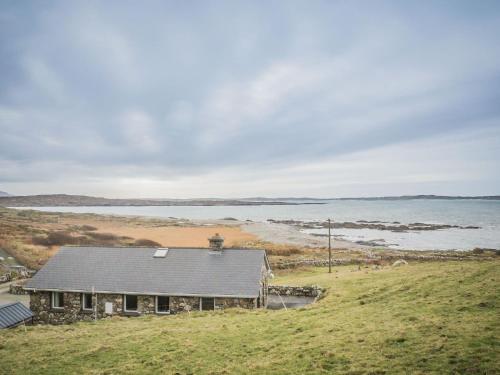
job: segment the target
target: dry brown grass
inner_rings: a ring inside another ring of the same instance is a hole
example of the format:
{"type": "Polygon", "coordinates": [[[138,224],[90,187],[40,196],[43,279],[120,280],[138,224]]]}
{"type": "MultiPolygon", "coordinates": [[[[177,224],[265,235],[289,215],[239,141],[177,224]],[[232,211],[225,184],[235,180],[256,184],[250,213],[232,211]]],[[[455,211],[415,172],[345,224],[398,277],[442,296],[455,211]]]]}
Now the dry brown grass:
{"type": "Polygon", "coordinates": [[[214,226],[198,225],[179,220],[165,219],[156,219],[88,214],[54,213],[26,210],[0,209],[0,245],[20,262],[31,268],[38,269],[63,245],[140,246],[192,247],[208,247],[208,238],[217,232],[225,237],[227,246],[254,241],[256,237],[243,231],[237,226],[212,225],[214,226]]]}
{"type": "Polygon", "coordinates": [[[135,239],[148,239],[167,247],[208,247],[208,238],[218,231],[225,239],[225,245],[232,246],[237,243],[245,242],[255,240],[255,236],[244,232],[238,226],[224,226],[220,225],[208,226],[162,226],[152,225],[146,221],[139,220],[131,222],[113,221],[108,221],[104,222],[98,221],[91,222],[91,225],[98,228],[95,233],[111,233],[118,236],[126,236],[135,239]]]}

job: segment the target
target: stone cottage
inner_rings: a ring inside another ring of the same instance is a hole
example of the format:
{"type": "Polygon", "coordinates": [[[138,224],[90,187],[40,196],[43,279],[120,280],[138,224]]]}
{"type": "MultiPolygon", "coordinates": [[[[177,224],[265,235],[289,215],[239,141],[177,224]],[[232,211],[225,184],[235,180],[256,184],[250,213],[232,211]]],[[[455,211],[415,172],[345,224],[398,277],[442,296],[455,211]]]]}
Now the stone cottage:
{"type": "Polygon", "coordinates": [[[234,307],[253,309],[267,306],[267,281],[270,269],[265,250],[223,248],[223,237],[216,235],[210,239],[210,248],[145,248],[115,247],[62,247],[33,278],[26,283],[25,288],[30,294],[30,307],[34,315],[34,322],[57,324],[96,319],[114,315],[135,316],[146,314],[170,314],[186,311],[213,310],[234,307]]]}

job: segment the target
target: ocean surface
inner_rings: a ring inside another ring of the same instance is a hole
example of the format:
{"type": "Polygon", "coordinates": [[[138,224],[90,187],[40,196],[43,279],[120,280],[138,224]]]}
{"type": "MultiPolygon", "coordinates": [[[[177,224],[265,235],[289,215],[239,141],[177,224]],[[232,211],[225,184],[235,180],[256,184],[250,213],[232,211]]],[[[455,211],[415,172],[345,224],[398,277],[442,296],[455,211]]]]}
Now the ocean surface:
{"type": "MultiPolygon", "coordinates": [[[[190,219],[220,219],[230,217],[243,221],[248,220],[264,222],[269,219],[282,220],[289,219],[307,221],[331,219],[340,222],[353,222],[361,220],[389,223],[397,221],[404,225],[415,222],[467,226],[479,226],[481,229],[449,229],[426,231],[395,232],[366,229],[335,229],[331,231],[336,237],[352,241],[376,241],[383,245],[394,248],[424,250],[468,250],[476,247],[500,249],[500,200],[436,200],[417,199],[413,200],[378,200],[374,201],[358,200],[333,200],[323,204],[260,206],[163,206],[133,207],[129,206],[83,207],[32,207],[32,209],[55,212],[67,212],[146,216],[153,217],[170,217],[190,219]]],[[[310,233],[326,233],[323,229],[305,230],[310,233]]]]}

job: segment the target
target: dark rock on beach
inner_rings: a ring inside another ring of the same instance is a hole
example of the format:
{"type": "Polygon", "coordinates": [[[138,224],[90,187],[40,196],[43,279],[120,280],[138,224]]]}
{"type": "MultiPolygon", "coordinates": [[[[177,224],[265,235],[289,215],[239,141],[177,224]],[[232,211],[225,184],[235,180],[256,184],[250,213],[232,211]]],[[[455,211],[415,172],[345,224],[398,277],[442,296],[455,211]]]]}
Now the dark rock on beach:
{"type": "Polygon", "coordinates": [[[398,222],[394,222],[390,224],[377,221],[373,221],[359,220],[355,222],[331,222],[330,224],[326,221],[309,221],[287,220],[280,220],[268,219],[268,222],[295,226],[304,229],[315,229],[328,228],[328,226],[335,229],[362,229],[385,230],[395,232],[422,231],[427,231],[449,229],[480,229],[480,227],[474,226],[462,226],[446,224],[434,224],[417,222],[408,224],[402,224],[398,222]]]}

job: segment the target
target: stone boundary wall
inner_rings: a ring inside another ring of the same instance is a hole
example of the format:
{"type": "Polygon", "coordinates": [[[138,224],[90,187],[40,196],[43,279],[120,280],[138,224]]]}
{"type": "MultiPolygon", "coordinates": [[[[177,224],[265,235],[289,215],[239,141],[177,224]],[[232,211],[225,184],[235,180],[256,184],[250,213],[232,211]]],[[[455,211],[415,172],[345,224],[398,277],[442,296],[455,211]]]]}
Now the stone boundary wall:
{"type": "MultiPolygon", "coordinates": [[[[428,255],[406,254],[386,254],[382,256],[375,256],[368,258],[356,258],[332,259],[331,262],[332,266],[365,264],[379,264],[384,261],[389,262],[402,259],[408,261],[418,261],[422,262],[429,261],[453,261],[478,260],[493,259],[483,257],[454,255],[428,255]]],[[[326,267],[329,263],[327,259],[300,259],[302,260],[290,261],[283,261],[271,263],[272,269],[290,269],[304,266],[321,267],[326,267]]]]}
{"type": "Polygon", "coordinates": [[[11,283],[9,287],[9,293],[15,295],[28,295],[29,293],[29,291],[25,290],[24,287],[23,283],[11,283]]]}
{"type": "MultiPolygon", "coordinates": [[[[303,266],[323,267],[329,264],[328,260],[312,259],[301,259],[303,260],[281,262],[271,263],[273,269],[286,269],[295,268],[303,266]]],[[[333,266],[354,264],[363,263],[358,259],[332,259],[331,264],[333,266]]]]}
{"type": "Polygon", "coordinates": [[[24,280],[33,276],[35,272],[34,271],[26,270],[20,271],[9,269],[4,275],[0,276],[0,284],[1,284],[17,280],[24,280]]]}
{"type": "Polygon", "coordinates": [[[268,294],[272,295],[291,296],[297,296],[312,297],[316,298],[320,297],[323,292],[323,288],[316,286],[294,286],[268,285],[268,294]]]}

